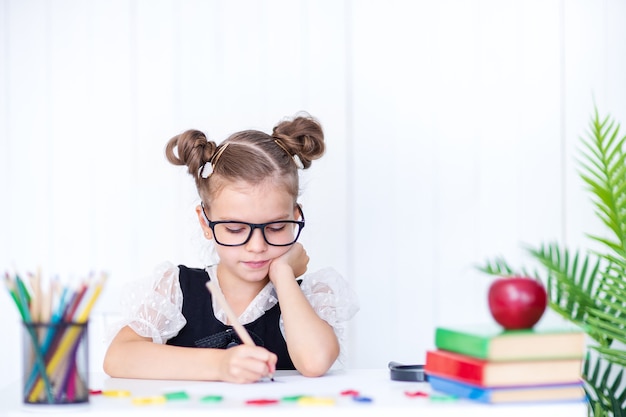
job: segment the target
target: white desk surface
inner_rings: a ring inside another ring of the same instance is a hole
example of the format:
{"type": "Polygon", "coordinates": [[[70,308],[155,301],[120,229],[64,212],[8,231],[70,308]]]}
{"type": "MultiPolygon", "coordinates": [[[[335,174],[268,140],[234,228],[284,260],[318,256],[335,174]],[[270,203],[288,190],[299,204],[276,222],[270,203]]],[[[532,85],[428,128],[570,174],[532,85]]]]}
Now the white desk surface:
{"type": "Polygon", "coordinates": [[[224,416],[266,416],[319,415],[323,412],[327,416],[381,416],[386,412],[402,415],[446,416],[517,417],[587,417],[587,407],[584,402],[568,403],[500,405],[488,405],[465,400],[449,401],[436,401],[421,397],[407,397],[406,391],[431,391],[427,383],[391,381],[388,369],[352,370],[332,373],[320,378],[305,378],[292,371],[281,371],[276,374],[275,382],[268,381],[245,385],[215,382],[138,380],[110,378],[104,374],[90,375],[90,387],[95,390],[129,390],[132,397],[116,398],[92,395],[88,404],[51,406],[45,405],[23,405],[20,393],[20,380],[0,391],[0,416],[31,416],[56,414],[66,416],[140,416],[150,412],[151,417],[177,415],[184,412],[186,416],[205,416],[209,414],[224,416]],[[278,399],[298,395],[304,395],[336,399],[333,406],[306,406],[283,402],[273,405],[259,406],[245,405],[246,400],[264,398],[278,399]],[[135,397],[154,396],[183,390],[191,397],[187,400],[169,401],[164,404],[133,405],[131,399],[135,397]],[[346,390],[356,390],[360,395],[372,398],[372,403],[360,403],[340,393],[346,390]],[[207,395],[222,395],[223,401],[216,403],[203,403],[198,399],[207,395]]]}

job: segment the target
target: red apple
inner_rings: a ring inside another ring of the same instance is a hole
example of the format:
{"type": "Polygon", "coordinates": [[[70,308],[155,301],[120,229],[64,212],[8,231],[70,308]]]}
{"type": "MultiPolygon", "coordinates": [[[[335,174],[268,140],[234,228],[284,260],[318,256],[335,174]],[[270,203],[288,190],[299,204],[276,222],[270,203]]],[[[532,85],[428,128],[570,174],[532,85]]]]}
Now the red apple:
{"type": "Polygon", "coordinates": [[[523,277],[504,277],[496,279],[491,285],[488,294],[488,302],[490,311],[496,322],[508,330],[523,329],[530,329],[540,320],[547,306],[547,294],[545,288],[541,282],[533,278],[523,277]]]}

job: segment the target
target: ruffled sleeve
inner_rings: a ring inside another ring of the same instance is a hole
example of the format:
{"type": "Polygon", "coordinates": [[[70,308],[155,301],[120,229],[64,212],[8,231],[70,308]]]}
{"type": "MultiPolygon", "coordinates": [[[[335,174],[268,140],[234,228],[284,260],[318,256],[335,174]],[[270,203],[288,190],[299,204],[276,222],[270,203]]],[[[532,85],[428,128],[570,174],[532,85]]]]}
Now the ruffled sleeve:
{"type": "Polygon", "coordinates": [[[340,348],[340,353],[338,358],[333,367],[334,368],[343,366],[345,362],[347,343],[347,333],[348,321],[359,311],[359,305],[357,297],[347,282],[337,271],[332,268],[325,268],[318,271],[304,275],[300,287],[304,294],[319,317],[326,321],[333,328],[338,340],[340,348]]]}
{"type": "Polygon", "coordinates": [[[153,342],[163,344],[169,339],[175,336],[187,322],[182,313],[183,296],[179,281],[179,268],[171,263],[165,262],[157,267],[147,279],[130,283],[125,289],[121,302],[122,320],[116,324],[117,331],[128,324],[139,336],[152,338],[153,342]]]}

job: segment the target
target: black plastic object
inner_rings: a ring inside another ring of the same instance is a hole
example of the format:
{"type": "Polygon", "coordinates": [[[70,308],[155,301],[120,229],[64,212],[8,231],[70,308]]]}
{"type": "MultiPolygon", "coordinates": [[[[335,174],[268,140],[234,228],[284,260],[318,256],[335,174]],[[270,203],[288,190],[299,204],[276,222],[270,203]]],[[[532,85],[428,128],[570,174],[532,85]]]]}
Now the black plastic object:
{"type": "Polygon", "coordinates": [[[406,365],[391,361],[388,365],[390,372],[391,380],[399,381],[403,381],[424,382],[428,381],[428,377],[424,371],[424,365],[406,365]]]}

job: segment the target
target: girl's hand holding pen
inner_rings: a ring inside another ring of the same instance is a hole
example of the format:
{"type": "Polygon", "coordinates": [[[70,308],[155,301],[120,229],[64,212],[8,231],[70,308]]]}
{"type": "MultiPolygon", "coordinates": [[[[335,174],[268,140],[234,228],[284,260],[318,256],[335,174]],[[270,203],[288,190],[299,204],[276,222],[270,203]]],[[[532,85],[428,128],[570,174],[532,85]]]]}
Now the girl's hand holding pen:
{"type": "Polygon", "coordinates": [[[255,382],[267,375],[272,381],[275,370],[278,356],[262,347],[257,347],[244,326],[239,322],[238,318],[228,303],[220,289],[213,281],[209,280],[205,285],[215,299],[225,312],[230,323],[241,340],[243,344],[226,350],[225,359],[220,362],[221,366],[220,372],[224,381],[238,382],[242,383],[249,382],[255,382]]]}
{"type": "Polygon", "coordinates": [[[220,364],[220,379],[227,382],[242,383],[251,383],[274,374],[278,356],[262,347],[246,345],[240,345],[223,350],[224,357],[220,364]]]}

